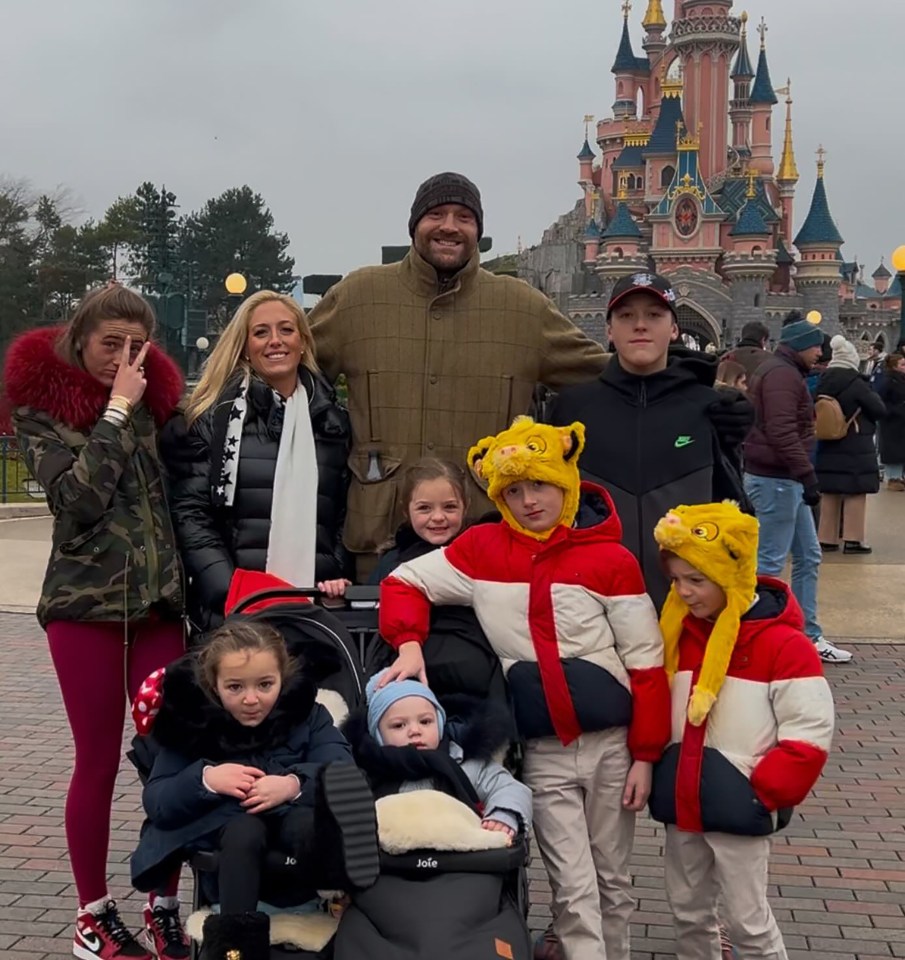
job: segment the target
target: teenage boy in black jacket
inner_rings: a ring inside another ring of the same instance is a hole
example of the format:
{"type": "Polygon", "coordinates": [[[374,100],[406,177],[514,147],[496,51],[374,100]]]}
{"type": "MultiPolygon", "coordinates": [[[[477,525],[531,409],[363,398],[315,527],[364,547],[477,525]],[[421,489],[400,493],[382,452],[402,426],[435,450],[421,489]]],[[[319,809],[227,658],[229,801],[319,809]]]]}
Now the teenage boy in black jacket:
{"type": "Polygon", "coordinates": [[[667,279],[652,273],[636,273],[617,282],[608,305],[607,330],[615,354],[597,380],[562,390],[548,411],[551,424],[562,425],[578,420],[586,425],[586,445],[581,464],[583,477],[608,488],[623,524],[623,543],[640,561],[648,590],[659,609],[669,589],[652,531],[658,520],[671,505],[716,502],[726,498],[746,503],[741,481],[738,448],[753,420],[753,408],[735,391],[716,391],[713,386],[718,363],[716,357],[673,345],[679,334],[675,306],[676,296],[667,279]]]}

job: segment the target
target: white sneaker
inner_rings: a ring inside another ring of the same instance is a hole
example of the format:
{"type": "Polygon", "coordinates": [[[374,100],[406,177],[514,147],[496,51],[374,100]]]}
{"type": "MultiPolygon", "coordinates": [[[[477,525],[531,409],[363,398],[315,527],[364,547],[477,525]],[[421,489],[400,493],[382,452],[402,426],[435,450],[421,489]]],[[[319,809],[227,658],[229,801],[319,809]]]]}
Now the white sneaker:
{"type": "Polygon", "coordinates": [[[828,663],[847,663],[851,661],[853,657],[852,653],[839,648],[834,645],[821,636],[816,640],[815,645],[818,653],[822,661],[828,663]]]}

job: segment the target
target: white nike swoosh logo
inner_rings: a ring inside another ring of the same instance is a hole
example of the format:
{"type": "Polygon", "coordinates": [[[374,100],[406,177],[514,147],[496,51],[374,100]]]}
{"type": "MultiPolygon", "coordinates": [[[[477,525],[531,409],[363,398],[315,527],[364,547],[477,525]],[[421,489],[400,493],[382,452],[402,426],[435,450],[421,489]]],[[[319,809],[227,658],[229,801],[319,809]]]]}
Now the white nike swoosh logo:
{"type": "Polygon", "coordinates": [[[100,951],[102,944],[96,933],[87,933],[82,930],[77,928],[76,935],[89,949],[96,953],[100,951]]]}

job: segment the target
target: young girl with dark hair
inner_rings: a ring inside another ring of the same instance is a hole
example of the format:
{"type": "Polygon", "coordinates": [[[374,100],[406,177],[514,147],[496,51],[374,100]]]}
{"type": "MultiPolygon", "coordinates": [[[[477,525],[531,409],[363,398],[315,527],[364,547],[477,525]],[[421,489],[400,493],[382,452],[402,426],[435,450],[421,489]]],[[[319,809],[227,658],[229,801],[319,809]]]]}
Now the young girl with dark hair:
{"type": "Polygon", "coordinates": [[[236,949],[250,960],[268,953],[270,917],[257,909],[260,900],[281,907],[313,898],[319,886],[349,890],[367,887],[377,878],[378,860],[373,799],[362,774],[353,766],[350,748],[325,708],[315,701],[316,687],[298,671],[278,630],[262,623],[228,621],[210,635],[204,647],[167,668],[152,734],[158,749],[142,798],[148,820],[132,860],[132,879],[138,889],[151,888],[190,852],[219,849],[219,870],[206,892],[221,910],[204,921],[205,957],[220,960],[236,949]],[[278,875],[265,873],[268,852],[275,850],[290,858],[291,869],[278,875]]]}

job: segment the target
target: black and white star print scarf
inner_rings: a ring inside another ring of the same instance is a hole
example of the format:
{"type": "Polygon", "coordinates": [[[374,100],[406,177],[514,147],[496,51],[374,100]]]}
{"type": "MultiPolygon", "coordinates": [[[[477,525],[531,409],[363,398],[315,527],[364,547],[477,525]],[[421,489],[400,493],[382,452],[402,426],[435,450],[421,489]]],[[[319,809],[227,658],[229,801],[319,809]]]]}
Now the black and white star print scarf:
{"type": "MultiPolygon", "coordinates": [[[[304,385],[300,381],[293,393],[286,401],[274,390],[274,402],[283,407],[283,420],[273,485],[266,571],[280,577],[298,587],[314,587],[315,577],[318,470],[313,429],[308,408],[309,398],[304,385]]],[[[226,425],[221,474],[215,492],[215,501],[221,506],[232,507],[235,497],[244,424],[247,414],[250,376],[247,372],[231,407],[226,425]]]]}
{"type": "MultiPolygon", "coordinates": [[[[222,470],[216,490],[217,505],[221,506],[232,507],[235,497],[239,460],[244,424],[247,413],[250,376],[246,373],[231,407],[226,426],[226,435],[223,449],[222,470]]],[[[282,397],[278,401],[282,403],[282,397]]]]}

